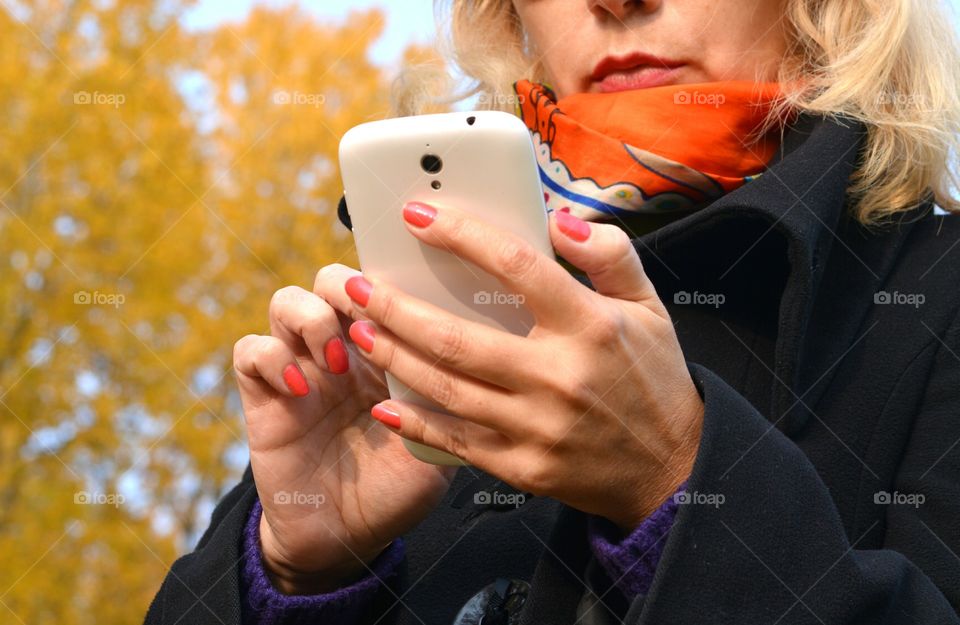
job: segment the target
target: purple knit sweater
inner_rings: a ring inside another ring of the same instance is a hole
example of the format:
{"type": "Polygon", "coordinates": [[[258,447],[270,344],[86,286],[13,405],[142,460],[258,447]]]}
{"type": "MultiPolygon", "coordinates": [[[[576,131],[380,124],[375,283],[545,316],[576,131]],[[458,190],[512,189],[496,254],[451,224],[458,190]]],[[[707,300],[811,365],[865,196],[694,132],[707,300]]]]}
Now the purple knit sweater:
{"type": "Polygon", "coordinates": [[[402,537],[397,538],[371,562],[368,572],[355,582],[333,592],[313,595],[286,595],[275,589],[265,571],[261,557],[259,529],[262,507],[258,498],[250,510],[244,533],[241,581],[243,625],[318,625],[325,622],[350,624],[357,621],[364,607],[380,586],[381,581],[394,574],[397,566],[404,557],[404,543],[402,537]]]}
{"type": "MultiPolygon", "coordinates": [[[[404,542],[400,536],[371,562],[368,572],[355,582],[330,593],[311,595],[285,595],[274,588],[263,567],[259,539],[259,527],[262,507],[258,499],[252,507],[244,532],[242,571],[243,621],[245,625],[273,625],[339,623],[349,624],[357,621],[364,607],[378,590],[383,580],[396,573],[396,568],[404,556],[404,542]]],[[[628,535],[622,538],[616,525],[604,517],[588,514],[588,538],[592,552],[615,585],[629,598],[648,591],[678,508],[678,494],[686,489],[686,482],[628,535]]]]}

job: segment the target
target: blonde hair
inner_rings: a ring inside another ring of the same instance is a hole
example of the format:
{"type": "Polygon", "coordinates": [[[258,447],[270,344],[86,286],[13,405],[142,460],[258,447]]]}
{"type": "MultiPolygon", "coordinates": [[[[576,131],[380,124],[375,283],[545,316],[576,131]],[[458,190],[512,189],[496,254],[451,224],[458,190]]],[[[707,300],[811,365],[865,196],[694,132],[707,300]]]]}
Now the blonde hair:
{"type": "MultiPolygon", "coordinates": [[[[861,160],[848,188],[854,217],[866,225],[877,225],[930,199],[947,211],[960,213],[960,202],[951,192],[958,188],[955,160],[960,146],[960,53],[951,13],[938,0],[786,0],[785,25],[789,47],[776,79],[784,85],[796,85],[771,112],[772,121],[788,109],[830,116],[841,115],[864,121],[868,133],[861,160]]],[[[454,94],[451,83],[437,77],[447,71],[435,63],[405,68],[394,84],[392,111],[399,116],[411,114],[470,97],[476,97],[476,108],[514,111],[513,82],[521,78],[542,82],[549,80],[541,63],[531,54],[520,20],[510,0],[434,0],[442,53],[471,83],[454,94]]]]}

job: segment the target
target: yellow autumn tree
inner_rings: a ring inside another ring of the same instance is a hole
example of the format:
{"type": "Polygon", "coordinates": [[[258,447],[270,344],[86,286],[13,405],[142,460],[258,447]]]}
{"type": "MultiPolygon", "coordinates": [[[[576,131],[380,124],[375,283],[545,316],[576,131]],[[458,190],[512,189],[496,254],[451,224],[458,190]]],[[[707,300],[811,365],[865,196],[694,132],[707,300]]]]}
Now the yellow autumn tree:
{"type": "Polygon", "coordinates": [[[248,332],[267,332],[266,306],[273,291],[287,284],[310,285],[317,268],[332,261],[356,265],[351,236],[335,218],[341,189],[335,154],[340,136],[352,125],[387,114],[387,78],[366,56],[384,24],[380,12],[351,14],[343,23],[325,24],[298,7],[254,10],[247,20],[208,32],[185,31],[179,20],[190,2],[151,0],[98,1],[35,0],[0,4],[0,259],[6,264],[0,276],[0,551],[6,560],[0,574],[0,623],[138,623],[175,557],[189,549],[206,526],[212,505],[237,479],[246,462],[243,423],[231,368],[233,342],[248,332]]]}
{"type": "Polygon", "coordinates": [[[351,126],[388,115],[387,79],[367,59],[368,49],[384,27],[381,13],[351,14],[342,27],[323,29],[295,6],[275,10],[255,9],[245,23],[216,31],[206,42],[204,70],[216,99],[211,139],[216,148],[220,175],[215,211],[223,222],[225,250],[259,280],[245,282],[244,307],[239,319],[265,325],[265,302],[278,283],[311,285],[317,268],[331,262],[355,262],[351,234],[336,220],[336,207],[342,191],[337,161],[339,139],[351,126]]]}

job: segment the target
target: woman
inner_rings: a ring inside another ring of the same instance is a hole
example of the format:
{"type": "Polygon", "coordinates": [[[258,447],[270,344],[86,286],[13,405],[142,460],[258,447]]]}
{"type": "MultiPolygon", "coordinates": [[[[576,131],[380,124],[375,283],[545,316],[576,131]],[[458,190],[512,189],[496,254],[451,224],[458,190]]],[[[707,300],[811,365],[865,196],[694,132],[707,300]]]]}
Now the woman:
{"type": "Polygon", "coordinates": [[[269,310],[271,336],[246,336],[236,344],[235,362],[248,428],[251,462],[242,482],[221,501],[196,551],[176,561],[146,617],[150,623],[590,623],[960,623],[960,284],[952,268],[960,259],[958,219],[933,209],[960,210],[949,192],[948,152],[960,127],[958,52],[942,11],[920,0],[607,0],[452,0],[449,26],[456,63],[477,82],[482,104],[516,111],[528,125],[538,149],[558,263],[452,206],[406,205],[404,213],[411,235],[480,265],[524,298],[537,320],[528,337],[508,335],[451,316],[342,264],[320,269],[312,292],[292,286],[277,291],[269,310]],[[384,369],[461,417],[457,419],[387,398],[384,369]],[[456,468],[423,464],[408,454],[398,434],[453,453],[473,466],[456,468]]]}

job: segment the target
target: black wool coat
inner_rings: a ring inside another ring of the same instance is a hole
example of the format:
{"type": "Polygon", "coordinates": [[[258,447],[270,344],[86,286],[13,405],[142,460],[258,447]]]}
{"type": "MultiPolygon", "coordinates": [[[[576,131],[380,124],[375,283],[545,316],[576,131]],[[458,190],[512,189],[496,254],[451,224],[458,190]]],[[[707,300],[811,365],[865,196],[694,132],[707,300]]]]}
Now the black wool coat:
{"type": "MultiPolygon", "coordinates": [[[[514,621],[524,624],[825,624],[960,624],[960,216],[935,215],[929,202],[908,213],[896,225],[867,230],[848,216],[846,190],[866,134],[860,122],[804,116],[788,132],[774,163],[762,176],[702,209],[633,239],[635,246],[673,318],[694,381],[705,403],[702,440],[688,485],[689,503],[680,506],[648,595],[626,600],[597,565],[586,540],[586,515],[551,498],[530,498],[520,508],[473,503],[478,490],[509,492],[510,487],[474,467],[461,467],[446,497],[423,523],[405,537],[408,552],[399,572],[370,604],[363,623],[448,625],[476,592],[499,578],[529,581],[530,590],[514,621]]],[[[219,503],[197,549],[175,562],[147,614],[148,624],[239,623],[239,550],[242,528],[256,493],[249,466],[241,482],[219,503]]]]}

